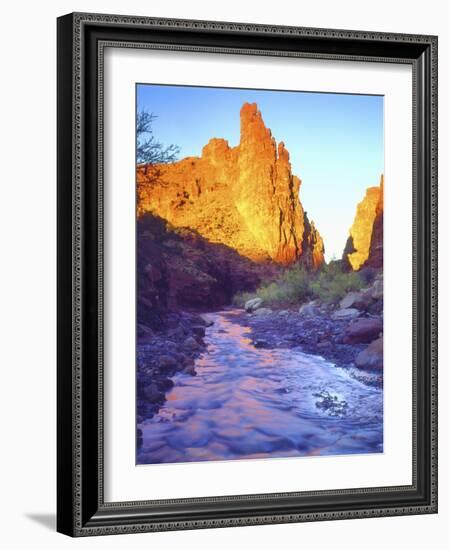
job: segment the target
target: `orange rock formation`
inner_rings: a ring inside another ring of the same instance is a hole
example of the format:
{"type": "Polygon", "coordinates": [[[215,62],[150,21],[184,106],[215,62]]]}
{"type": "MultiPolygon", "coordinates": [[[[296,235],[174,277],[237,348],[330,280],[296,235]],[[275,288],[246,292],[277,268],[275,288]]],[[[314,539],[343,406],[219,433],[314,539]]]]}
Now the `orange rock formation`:
{"type": "Polygon", "coordinates": [[[350,235],[343,255],[353,270],[358,270],[365,265],[373,267],[381,267],[383,264],[382,260],[383,254],[383,191],[384,179],[382,174],[379,187],[368,187],[364,198],[358,205],[354,221],[350,229],[350,235]]]}
{"type": "Polygon", "coordinates": [[[165,219],[175,227],[190,227],[211,242],[224,244],[255,261],[272,260],[285,266],[300,259],[308,268],[316,268],[324,262],[324,248],[322,239],[314,224],[309,222],[299,199],[300,179],[292,174],[288,151],[282,141],[278,145],[265,125],[257,105],[245,103],[240,111],[240,144],[232,148],[225,139],[214,138],[203,148],[201,157],[188,157],[178,162],[154,167],[137,167],[138,199],[138,215],[151,212],[165,219]]]}

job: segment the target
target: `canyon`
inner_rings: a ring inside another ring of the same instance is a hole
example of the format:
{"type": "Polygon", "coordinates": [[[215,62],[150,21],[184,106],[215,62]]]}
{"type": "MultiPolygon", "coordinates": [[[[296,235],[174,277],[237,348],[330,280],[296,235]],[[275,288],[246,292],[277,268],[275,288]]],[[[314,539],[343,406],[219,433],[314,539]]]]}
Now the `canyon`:
{"type": "Polygon", "coordinates": [[[308,217],[300,198],[301,180],[292,173],[289,152],[282,141],[277,143],[256,104],[243,103],[240,113],[240,143],[232,148],[224,138],[211,138],[200,155],[165,164],[137,165],[137,292],[136,405],[137,464],[286,456],[383,452],[383,281],[381,272],[383,253],[383,175],[378,187],[370,187],[357,207],[342,259],[325,264],[323,240],[313,221],[308,217]]]}
{"type": "Polygon", "coordinates": [[[163,219],[175,228],[189,228],[210,242],[222,244],[234,250],[240,255],[256,262],[272,262],[285,266],[298,262],[310,270],[317,270],[324,262],[324,242],[318,230],[305,212],[299,196],[301,181],[297,176],[293,175],[288,151],[282,141],[278,144],[265,124],[261,113],[256,104],[244,103],[240,112],[240,144],[232,148],[224,138],[213,138],[204,146],[200,157],[188,157],[174,163],[137,167],[138,207],[138,217],[150,213],[163,219]]]}

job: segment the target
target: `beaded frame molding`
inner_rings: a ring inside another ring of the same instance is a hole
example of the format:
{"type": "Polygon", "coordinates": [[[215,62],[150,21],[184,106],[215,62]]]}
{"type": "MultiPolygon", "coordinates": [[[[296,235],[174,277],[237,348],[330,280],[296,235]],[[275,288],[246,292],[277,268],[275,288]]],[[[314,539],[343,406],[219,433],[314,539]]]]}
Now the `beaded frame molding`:
{"type": "Polygon", "coordinates": [[[97,14],[75,13],[58,18],[58,347],[58,460],[57,531],[72,536],[83,536],[169,530],[190,529],[428,513],[437,513],[437,36],[370,32],[97,14]],[[226,55],[242,54],[411,64],[413,72],[413,244],[413,365],[413,446],[412,485],[406,486],[215,497],[152,500],[133,502],[105,502],[103,488],[103,73],[103,53],[106,46],[118,48],[140,48],[211,52],[226,55]]]}

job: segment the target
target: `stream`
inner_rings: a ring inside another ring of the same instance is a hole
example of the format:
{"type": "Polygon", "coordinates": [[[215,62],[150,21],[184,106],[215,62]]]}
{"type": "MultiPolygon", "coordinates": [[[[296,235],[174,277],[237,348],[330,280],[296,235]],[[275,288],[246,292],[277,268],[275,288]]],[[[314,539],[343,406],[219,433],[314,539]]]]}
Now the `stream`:
{"type": "Polygon", "coordinates": [[[339,368],[320,357],[288,349],[256,349],[249,338],[250,329],[239,324],[233,318],[237,313],[231,310],[207,315],[214,321],[206,331],[207,351],[195,362],[196,376],[181,373],[173,377],[174,387],[166,394],[166,401],[155,416],[139,425],[142,431],[142,446],[138,449],[137,463],[141,464],[322,455],[379,453],[383,452],[383,393],[381,388],[369,386],[354,378],[349,369],[339,368]]]}

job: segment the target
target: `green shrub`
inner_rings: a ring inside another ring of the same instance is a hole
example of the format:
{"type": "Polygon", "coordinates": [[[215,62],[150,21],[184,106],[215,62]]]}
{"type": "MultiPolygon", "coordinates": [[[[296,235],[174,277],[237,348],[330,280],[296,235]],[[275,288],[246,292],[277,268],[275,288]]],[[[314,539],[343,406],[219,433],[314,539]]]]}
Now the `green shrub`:
{"type": "Polygon", "coordinates": [[[297,305],[311,299],[317,299],[326,303],[338,303],[348,292],[359,290],[366,286],[363,278],[358,272],[344,272],[340,262],[331,262],[315,273],[307,272],[303,267],[296,265],[286,270],[274,281],[268,281],[262,284],[255,293],[241,292],[234,296],[233,305],[243,307],[246,301],[256,297],[261,298],[265,306],[276,308],[297,305]]]}
{"type": "Polygon", "coordinates": [[[265,306],[278,307],[286,306],[299,303],[303,301],[310,295],[309,282],[310,275],[301,267],[297,265],[285,271],[274,281],[267,281],[262,284],[255,293],[241,292],[236,294],[233,299],[233,305],[243,307],[246,301],[256,297],[261,298],[265,306]]]}
{"type": "Polygon", "coordinates": [[[258,289],[257,296],[263,300],[264,305],[276,307],[277,306],[287,305],[296,302],[296,294],[294,290],[291,286],[274,282],[258,289]]]}
{"type": "Polygon", "coordinates": [[[326,303],[336,303],[342,299],[348,292],[360,290],[364,285],[364,281],[358,272],[344,272],[340,265],[331,263],[322,268],[310,282],[310,289],[314,298],[318,299],[326,303]]]}

